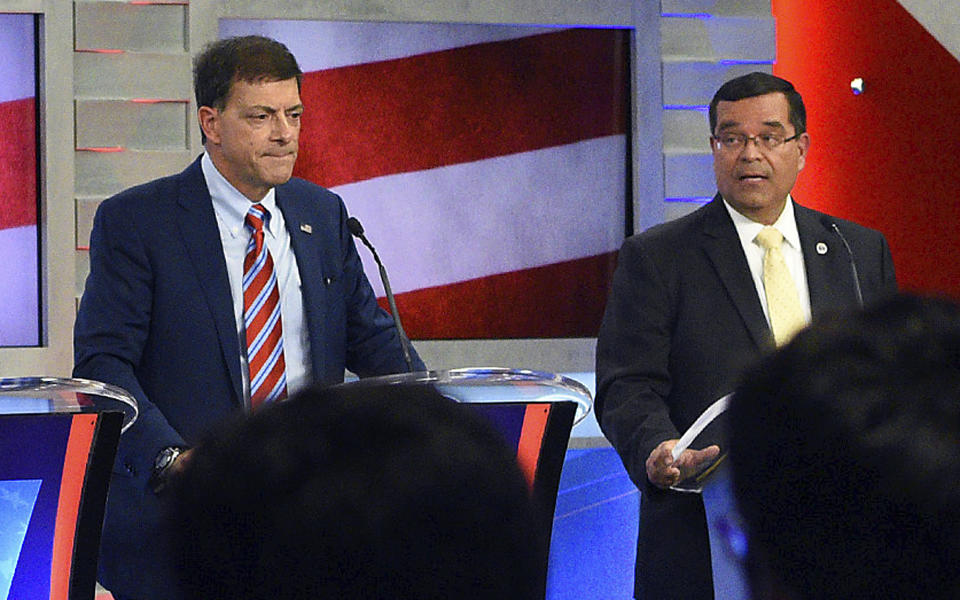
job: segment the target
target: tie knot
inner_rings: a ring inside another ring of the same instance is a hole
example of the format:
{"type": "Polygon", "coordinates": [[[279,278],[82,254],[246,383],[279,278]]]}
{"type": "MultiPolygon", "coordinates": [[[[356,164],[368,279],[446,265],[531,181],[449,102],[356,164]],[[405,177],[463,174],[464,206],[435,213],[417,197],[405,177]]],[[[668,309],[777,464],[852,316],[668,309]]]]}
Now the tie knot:
{"type": "Polygon", "coordinates": [[[771,226],[766,226],[758,233],[755,239],[758,244],[766,250],[768,250],[780,247],[784,238],[782,234],[775,228],[771,226]]]}
{"type": "Polygon", "coordinates": [[[262,204],[257,203],[251,205],[247,212],[245,219],[245,225],[254,232],[261,231],[264,225],[269,223],[270,213],[262,204]]]}

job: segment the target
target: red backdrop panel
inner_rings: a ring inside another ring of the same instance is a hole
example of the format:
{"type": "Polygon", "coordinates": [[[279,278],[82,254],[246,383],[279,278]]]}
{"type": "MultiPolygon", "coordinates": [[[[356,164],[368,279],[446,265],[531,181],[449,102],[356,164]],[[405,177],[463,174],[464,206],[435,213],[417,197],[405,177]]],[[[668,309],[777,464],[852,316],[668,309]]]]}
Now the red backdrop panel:
{"type": "Polygon", "coordinates": [[[0,229],[37,224],[36,122],[35,115],[35,99],[31,97],[12,101],[0,102],[0,122],[8,124],[0,138],[0,229]]]}
{"type": "Polygon", "coordinates": [[[960,150],[956,123],[960,113],[960,63],[895,0],[841,0],[811,2],[807,0],[773,0],[772,5],[777,24],[777,61],[773,72],[792,81],[803,95],[808,111],[808,127],[813,141],[809,159],[793,193],[799,202],[883,231],[891,245],[900,288],[960,296],[960,150]],[[849,82],[857,76],[865,79],[865,94],[854,96],[849,82]]]}

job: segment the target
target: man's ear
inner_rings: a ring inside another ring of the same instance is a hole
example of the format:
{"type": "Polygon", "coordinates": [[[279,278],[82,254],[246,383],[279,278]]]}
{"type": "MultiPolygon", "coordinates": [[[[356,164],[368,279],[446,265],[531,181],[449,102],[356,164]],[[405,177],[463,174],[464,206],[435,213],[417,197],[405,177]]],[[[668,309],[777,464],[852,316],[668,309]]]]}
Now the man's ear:
{"type": "Polygon", "coordinates": [[[214,108],[207,106],[201,106],[198,110],[197,116],[200,127],[209,142],[216,144],[220,144],[220,111],[214,108]]]}
{"type": "Polygon", "coordinates": [[[805,163],[810,147],[810,138],[809,133],[805,132],[797,138],[797,147],[800,153],[799,157],[798,170],[802,170],[805,165],[805,163]]]}

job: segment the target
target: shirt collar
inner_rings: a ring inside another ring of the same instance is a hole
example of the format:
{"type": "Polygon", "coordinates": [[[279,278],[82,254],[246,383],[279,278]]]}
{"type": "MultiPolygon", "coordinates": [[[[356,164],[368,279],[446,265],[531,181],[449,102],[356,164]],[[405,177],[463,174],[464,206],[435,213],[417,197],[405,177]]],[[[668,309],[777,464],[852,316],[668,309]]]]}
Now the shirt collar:
{"type": "MultiPolygon", "coordinates": [[[[783,210],[773,226],[784,236],[784,240],[797,250],[801,250],[800,240],[795,218],[792,197],[788,194],[783,210]]],[[[752,244],[757,234],[763,229],[764,225],[751,220],[737,211],[724,199],[723,202],[734,224],[743,245],[752,244]]]]}
{"type": "MultiPolygon", "coordinates": [[[[231,236],[249,235],[244,231],[244,223],[246,214],[252,203],[249,199],[237,190],[219,171],[213,163],[208,154],[204,152],[201,161],[201,166],[214,208],[216,213],[226,226],[231,236]]],[[[260,202],[267,209],[271,217],[266,225],[266,229],[269,233],[274,234],[279,212],[276,205],[275,194],[275,188],[271,188],[260,202]]]]}

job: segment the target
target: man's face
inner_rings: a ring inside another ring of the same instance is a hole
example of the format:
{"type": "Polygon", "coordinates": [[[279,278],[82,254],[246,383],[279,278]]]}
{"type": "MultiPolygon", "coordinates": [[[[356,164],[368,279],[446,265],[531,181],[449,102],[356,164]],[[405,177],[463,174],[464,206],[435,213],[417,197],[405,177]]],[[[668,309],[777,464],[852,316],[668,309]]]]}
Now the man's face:
{"type": "Polygon", "coordinates": [[[778,136],[783,140],[797,134],[789,120],[789,107],[785,94],[777,92],[735,101],[720,101],[717,105],[717,128],[711,141],[715,176],[719,192],[734,209],[752,220],[770,225],[779,217],[787,197],[804,165],[810,137],[804,132],[794,140],[786,142],[775,148],[769,149],[760,144],[759,137],[747,141],[744,147],[738,150],[732,150],[717,143],[717,138],[724,134],[739,134],[747,136],[778,136]]]}
{"type": "Polygon", "coordinates": [[[252,82],[234,81],[222,110],[209,107],[199,107],[198,117],[207,137],[206,147],[214,164],[229,182],[252,201],[260,201],[271,187],[285,183],[291,177],[298,151],[298,142],[303,108],[296,78],[279,81],[252,82]]]}

